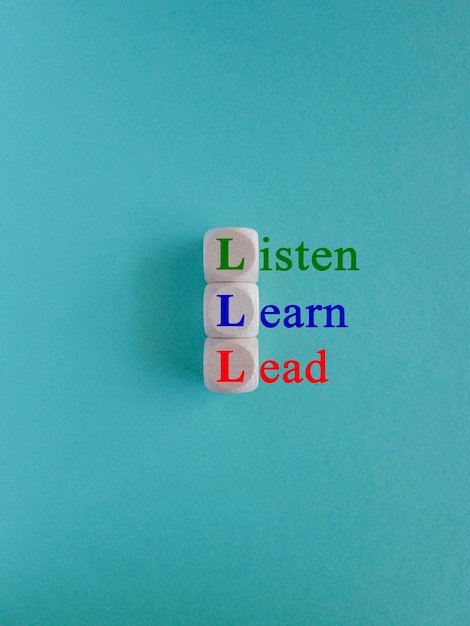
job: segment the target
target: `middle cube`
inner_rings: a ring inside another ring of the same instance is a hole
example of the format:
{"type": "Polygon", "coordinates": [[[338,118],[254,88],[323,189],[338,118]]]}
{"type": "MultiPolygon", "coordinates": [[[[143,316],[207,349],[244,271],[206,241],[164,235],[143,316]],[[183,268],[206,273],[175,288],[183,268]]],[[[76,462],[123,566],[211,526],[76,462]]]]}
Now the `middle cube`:
{"type": "Polygon", "coordinates": [[[256,337],[259,329],[259,293],[258,286],[254,283],[210,283],[205,287],[204,296],[204,328],[206,336],[216,338],[231,338],[256,337]]]}

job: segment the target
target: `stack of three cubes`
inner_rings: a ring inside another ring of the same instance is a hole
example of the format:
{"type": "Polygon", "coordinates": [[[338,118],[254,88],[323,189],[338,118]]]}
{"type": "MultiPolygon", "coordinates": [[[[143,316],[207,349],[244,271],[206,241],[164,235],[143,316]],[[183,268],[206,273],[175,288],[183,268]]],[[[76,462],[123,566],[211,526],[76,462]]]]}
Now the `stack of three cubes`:
{"type": "Polygon", "coordinates": [[[252,391],[258,387],[259,353],[257,336],[259,328],[259,293],[257,284],[259,272],[259,251],[258,234],[254,229],[238,227],[213,228],[205,233],[203,252],[204,274],[207,285],[204,292],[204,329],[207,336],[204,347],[204,383],[209,390],[221,393],[239,393],[252,391]]]}

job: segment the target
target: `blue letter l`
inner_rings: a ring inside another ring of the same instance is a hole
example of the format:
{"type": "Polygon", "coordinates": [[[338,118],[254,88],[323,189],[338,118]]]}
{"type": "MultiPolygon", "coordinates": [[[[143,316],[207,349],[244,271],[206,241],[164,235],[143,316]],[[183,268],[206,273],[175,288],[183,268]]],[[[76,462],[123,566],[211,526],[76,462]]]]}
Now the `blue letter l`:
{"type": "Polygon", "coordinates": [[[235,323],[230,323],[229,318],[229,299],[233,297],[233,294],[220,294],[216,295],[221,299],[221,321],[217,326],[244,326],[244,320],[245,316],[243,314],[239,322],[235,323]]]}

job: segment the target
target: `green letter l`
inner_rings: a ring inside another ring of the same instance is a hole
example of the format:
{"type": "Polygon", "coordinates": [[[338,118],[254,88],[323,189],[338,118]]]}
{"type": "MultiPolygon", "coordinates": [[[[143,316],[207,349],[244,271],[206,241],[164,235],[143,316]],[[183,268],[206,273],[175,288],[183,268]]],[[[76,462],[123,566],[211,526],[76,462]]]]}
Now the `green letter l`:
{"type": "Polygon", "coordinates": [[[220,267],[216,268],[219,270],[240,270],[244,268],[244,259],[243,257],[239,265],[235,267],[231,267],[229,264],[229,242],[234,238],[217,238],[220,242],[220,267]]]}

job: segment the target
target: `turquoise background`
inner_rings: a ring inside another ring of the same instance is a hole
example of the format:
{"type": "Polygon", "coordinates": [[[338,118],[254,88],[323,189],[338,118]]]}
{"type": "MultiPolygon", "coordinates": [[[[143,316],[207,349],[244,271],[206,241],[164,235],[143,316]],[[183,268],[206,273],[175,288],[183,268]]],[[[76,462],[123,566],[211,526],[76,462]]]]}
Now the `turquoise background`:
{"type": "Polygon", "coordinates": [[[469,524],[469,402],[465,360],[469,336],[467,290],[469,163],[469,2],[185,1],[17,1],[0,3],[0,625],[5,626],[235,625],[455,626],[470,624],[468,552],[469,524]],[[238,396],[211,395],[202,385],[202,236],[206,229],[226,225],[250,226],[278,246],[355,246],[361,272],[263,272],[259,282],[262,304],[343,304],[349,329],[261,329],[260,359],[312,359],[318,349],[327,349],[327,385],[263,385],[254,393],[238,396]]]}

